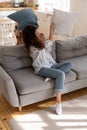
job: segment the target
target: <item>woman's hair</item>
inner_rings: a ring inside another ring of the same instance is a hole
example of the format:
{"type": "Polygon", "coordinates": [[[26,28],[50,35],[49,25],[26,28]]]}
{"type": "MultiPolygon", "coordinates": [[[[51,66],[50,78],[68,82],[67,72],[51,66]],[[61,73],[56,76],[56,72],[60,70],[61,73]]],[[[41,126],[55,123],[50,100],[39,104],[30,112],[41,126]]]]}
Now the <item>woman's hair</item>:
{"type": "Polygon", "coordinates": [[[31,26],[29,25],[25,27],[22,32],[23,42],[24,40],[25,47],[28,52],[30,52],[30,47],[33,46],[36,48],[40,49],[40,50],[44,48],[45,47],[45,43],[44,45],[43,42],[36,36],[35,32],[37,28],[36,26],[31,26]]]}

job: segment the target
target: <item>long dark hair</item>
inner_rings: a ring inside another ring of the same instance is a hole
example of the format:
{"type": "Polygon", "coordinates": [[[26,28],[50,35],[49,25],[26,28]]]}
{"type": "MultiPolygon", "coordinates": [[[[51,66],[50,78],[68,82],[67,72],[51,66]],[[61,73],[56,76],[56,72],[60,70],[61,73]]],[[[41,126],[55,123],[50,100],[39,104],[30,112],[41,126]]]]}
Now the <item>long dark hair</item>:
{"type": "Polygon", "coordinates": [[[36,26],[31,26],[29,25],[25,27],[22,32],[22,35],[25,46],[26,50],[30,53],[30,47],[33,46],[41,50],[41,48],[42,50],[45,46],[41,40],[35,35],[35,32],[37,28],[36,26]]]}

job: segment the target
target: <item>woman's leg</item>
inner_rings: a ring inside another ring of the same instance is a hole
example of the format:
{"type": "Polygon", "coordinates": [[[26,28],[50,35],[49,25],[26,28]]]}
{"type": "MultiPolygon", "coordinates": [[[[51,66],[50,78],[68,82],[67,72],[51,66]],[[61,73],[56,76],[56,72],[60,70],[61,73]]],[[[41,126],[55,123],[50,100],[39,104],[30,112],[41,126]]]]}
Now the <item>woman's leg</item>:
{"type": "Polygon", "coordinates": [[[42,67],[38,73],[40,76],[47,77],[55,79],[55,91],[57,92],[58,91],[62,91],[64,87],[65,75],[63,71],[53,68],[48,68],[42,67]]]}
{"type": "Polygon", "coordinates": [[[56,107],[56,112],[58,115],[62,114],[62,110],[61,99],[61,92],[57,92],[56,95],[56,102],[57,100],[56,107]]]}
{"type": "Polygon", "coordinates": [[[56,95],[56,101],[57,103],[61,103],[61,92],[57,92],[56,95]]]}
{"type": "Polygon", "coordinates": [[[66,74],[71,70],[72,66],[71,62],[61,62],[63,63],[58,63],[54,64],[51,68],[53,68],[58,69],[62,71],[66,74]]]}
{"type": "Polygon", "coordinates": [[[39,75],[45,77],[49,77],[55,79],[55,85],[56,99],[57,104],[56,107],[56,112],[57,114],[61,114],[62,113],[61,100],[61,93],[64,87],[65,76],[64,72],[63,72],[60,70],[59,70],[52,68],[43,68],[45,67],[41,68],[39,72],[38,73],[39,75]]]}

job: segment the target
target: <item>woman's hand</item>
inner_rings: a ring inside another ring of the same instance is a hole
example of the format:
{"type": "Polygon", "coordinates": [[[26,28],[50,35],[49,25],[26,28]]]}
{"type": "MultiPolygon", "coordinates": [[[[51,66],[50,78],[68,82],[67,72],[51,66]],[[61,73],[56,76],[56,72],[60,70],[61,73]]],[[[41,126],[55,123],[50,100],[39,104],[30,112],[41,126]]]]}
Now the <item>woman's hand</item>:
{"type": "Polygon", "coordinates": [[[49,39],[53,41],[53,37],[54,33],[55,25],[54,23],[51,23],[50,27],[49,38],[49,39]]]}
{"type": "Polygon", "coordinates": [[[54,33],[55,25],[54,23],[51,23],[50,28],[50,32],[53,33],[54,33]]]}

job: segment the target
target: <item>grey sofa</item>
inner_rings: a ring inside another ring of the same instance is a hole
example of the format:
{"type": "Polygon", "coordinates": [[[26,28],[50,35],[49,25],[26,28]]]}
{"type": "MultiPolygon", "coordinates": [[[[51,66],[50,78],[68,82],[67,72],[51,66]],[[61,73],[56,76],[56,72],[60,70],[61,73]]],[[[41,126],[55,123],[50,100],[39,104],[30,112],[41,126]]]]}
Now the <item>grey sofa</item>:
{"type": "MultiPolygon", "coordinates": [[[[44,100],[55,96],[54,93],[54,81],[52,80],[45,82],[43,77],[37,76],[39,75],[34,74],[34,71],[32,67],[32,60],[26,53],[24,47],[24,45],[20,45],[18,46],[1,46],[0,49],[0,93],[4,95],[4,96],[13,107],[19,107],[19,111],[23,107],[30,104],[44,100]]],[[[87,35],[83,35],[75,38],[71,38],[66,40],[56,40],[54,45],[52,53],[57,62],[68,61],[66,60],[71,61],[73,66],[71,71],[66,75],[65,82],[65,86],[63,92],[63,94],[86,87],[87,87],[87,35]]]]}

